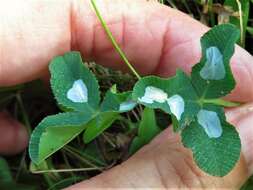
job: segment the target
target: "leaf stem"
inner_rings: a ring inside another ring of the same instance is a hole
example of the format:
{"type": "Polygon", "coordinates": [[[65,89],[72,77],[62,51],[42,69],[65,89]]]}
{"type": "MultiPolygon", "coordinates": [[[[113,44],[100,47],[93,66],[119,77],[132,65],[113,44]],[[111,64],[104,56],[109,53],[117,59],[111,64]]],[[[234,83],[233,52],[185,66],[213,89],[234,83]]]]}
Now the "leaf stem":
{"type": "Polygon", "coordinates": [[[241,39],[241,44],[243,47],[245,42],[244,41],[244,31],[243,16],[242,5],[240,1],[241,0],[236,0],[238,6],[239,14],[240,25],[241,39]]]}
{"type": "Polygon", "coordinates": [[[103,171],[103,167],[99,167],[95,164],[91,163],[93,162],[88,159],[90,158],[88,158],[83,154],[82,153],[80,154],[76,149],[72,147],[67,145],[67,146],[64,147],[64,150],[74,156],[81,161],[87,165],[88,165],[93,168],[97,168],[97,170],[102,171],[103,171]]]}
{"type": "Polygon", "coordinates": [[[96,14],[102,25],[102,26],[104,29],[112,44],[121,57],[125,63],[137,78],[140,79],[141,77],[130,63],[127,58],[126,56],[117,43],[111,32],[106,23],[102,17],[96,5],[95,0],[91,0],[91,2],[96,14]]]}
{"type": "Polygon", "coordinates": [[[227,107],[236,107],[240,105],[240,103],[234,102],[226,101],[222,99],[203,99],[199,102],[204,103],[211,103],[213,104],[222,106],[227,107]]]}
{"type": "Polygon", "coordinates": [[[29,135],[31,135],[32,130],[31,127],[30,121],[26,110],[20,93],[19,91],[16,95],[17,100],[19,104],[21,111],[25,126],[29,135]]]}
{"type": "Polygon", "coordinates": [[[93,170],[97,171],[99,169],[96,167],[92,167],[88,168],[79,168],[63,169],[54,169],[44,170],[32,171],[30,172],[36,174],[47,173],[56,173],[69,172],[73,172],[88,171],[95,171],[93,170]]]}

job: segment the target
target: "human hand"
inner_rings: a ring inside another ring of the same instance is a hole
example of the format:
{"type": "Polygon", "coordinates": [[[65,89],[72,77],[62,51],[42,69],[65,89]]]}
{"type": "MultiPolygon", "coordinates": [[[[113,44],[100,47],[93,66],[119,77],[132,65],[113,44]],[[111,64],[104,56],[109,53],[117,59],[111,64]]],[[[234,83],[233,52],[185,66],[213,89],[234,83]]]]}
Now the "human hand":
{"type": "MultiPolygon", "coordinates": [[[[48,75],[47,66],[49,60],[55,56],[74,49],[82,52],[85,59],[94,60],[98,63],[118,69],[127,70],[120,58],[113,48],[88,1],[74,0],[28,1],[10,0],[4,2],[0,9],[0,86],[5,86],[17,84],[46,76],[48,75]]],[[[247,102],[244,106],[227,111],[227,119],[237,127],[242,141],[242,153],[241,160],[230,174],[223,178],[211,177],[199,170],[193,161],[191,152],[183,147],[177,134],[172,134],[168,129],[124,163],[98,176],[69,188],[71,189],[90,189],[98,187],[119,188],[135,188],[139,187],[162,188],[203,188],[207,187],[228,188],[238,188],[253,171],[253,156],[251,148],[253,140],[253,129],[251,125],[253,118],[252,106],[253,94],[253,89],[248,86],[253,83],[253,75],[252,56],[240,47],[236,47],[236,52],[232,61],[232,68],[237,84],[229,99],[234,101],[247,102]]],[[[97,2],[101,12],[117,41],[123,49],[130,61],[141,74],[154,74],[162,76],[169,76],[174,74],[177,67],[189,72],[192,65],[200,59],[201,54],[199,41],[202,34],[206,32],[208,28],[184,14],[156,3],[139,0],[134,1],[128,0],[102,0],[97,2]]],[[[1,130],[5,130],[1,134],[12,134],[13,138],[6,138],[4,142],[0,137],[0,153],[10,153],[8,149],[13,148],[15,153],[26,145],[26,135],[19,138],[15,138],[16,129],[12,122],[8,122],[5,114],[1,114],[0,121],[1,130]]],[[[21,133],[26,134],[18,123],[21,133]]]]}

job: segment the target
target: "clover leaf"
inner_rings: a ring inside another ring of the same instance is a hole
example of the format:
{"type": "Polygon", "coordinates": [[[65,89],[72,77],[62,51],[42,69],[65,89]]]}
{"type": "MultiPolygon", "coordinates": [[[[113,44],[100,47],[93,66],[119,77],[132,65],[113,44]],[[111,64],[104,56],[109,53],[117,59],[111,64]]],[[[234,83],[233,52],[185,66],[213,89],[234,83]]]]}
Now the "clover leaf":
{"type": "Polygon", "coordinates": [[[32,133],[29,146],[29,153],[31,158],[34,163],[39,164],[47,158],[65,145],[86,129],[84,133],[84,142],[90,142],[110,126],[118,118],[119,114],[131,110],[136,106],[136,102],[131,101],[131,92],[117,93],[116,87],[112,87],[107,93],[105,99],[100,106],[100,95],[98,83],[95,77],[83,63],[80,54],[77,52],[69,52],[52,60],[49,66],[51,77],[50,81],[54,96],[57,101],[60,108],[67,112],[46,117],[45,119],[41,121],[32,133]]]}
{"type": "Polygon", "coordinates": [[[101,111],[103,112],[110,111],[121,112],[121,113],[129,111],[133,109],[137,104],[137,102],[132,100],[132,93],[131,91],[120,93],[117,92],[117,89],[115,84],[110,90],[108,90],[102,103],[101,104],[101,111]]]}
{"type": "Polygon", "coordinates": [[[187,125],[193,121],[195,116],[200,109],[200,105],[198,101],[198,97],[192,85],[190,78],[181,70],[177,70],[176,76],[166,79],[155,76],[150,76],[144,77],[137,82],[134,87],[133,92],[133,99],[141,104],[145,105],[147,107],[155,109],[159,108],[167,113],[171,114],[175,117],[181,128],[187,125]]]}
{"type": "Polygon", "coordinates": [[[240,36],[240,31],[236,29],[233,25],[225,24],[227,25],[219,25],[215,27],[204,35],[201,40],[202,53],[202,57],[200,62],[193,67],[191,75],[193,85],[196,90],[197,94],[204,99],[217,98],[223,97],[229,93],[234,89],[235,85],[235,81],[232,74],[229,64],[231,58],[234,52],[234,45],[240,36]]]}
{"type": "Polygon", "coordinates": [[[51,86],[56,99],[59,105],[63,108],[81,112],[91,109],[91,110],[95,110],[98,108],[100,100],[100,95],[98,83],[94,75],[90,72],[88,68],[84,66],[79,52],[70,52],[63,55],[64,56],[59,56],[53,59],[49,66],[50,71],[51,75],[51,86]]]}
{"type": "Polygon", "coordinates": [[[186,75],[182,70],[177,70],[176,75],[170,78],[162,78],[155,76],[148,76],[141,78],[137,75],[139,79],[135,85],[132,91],[118,93],[115,85],[108,90],[102,102],[100,104],[100,95],[98,82],[93,74],[84,65],[78,52],[70,52],[53,59],[49,66],[51,74],[51,86],[56,100],[61,109],[66,112],[51,116],[46,117],[36,128],[33,132],[30,140],[29,153],[31,158],[34,163],[38,164],[69,142],[78,135],[84,131],[83,136],[84,143],[89,143],[115,122],[119,118],[121,113],[131,111],[138,104],[145,106],[138,132],[138,136],[134,138],[130,148],[131,153],[135,152],[142,146],[148,143],[154,136],[160,132],[157,126],[153,109],[160,109],[172,116],[173,130],[181,133],[183,145],[192,150],[194,159],[199,167],[204,171],[215,176],[223,176],[229,173],[239,159],[241,146],[239,135],[233,126],[226,121],[223,106],[234,106],[235,104],[227,102],[221,98],[233,90],[235,86],[235,81],[232,74],[229,63],[234,51],[234,47],[235,43],[239,37],[239,31],[232,25],[226,24],[214,27],[201,38],[202,53],[202,57],[199,63],[194,66],[190,76],[186,75]]]}
{"type": "Polygon", "coordinates": [[[92,121],[88,123],[87,128],[84,134],[83,138],[85,143],[88,143],[94,139],[99,135],[105,130],[112,125],[112,123],[118,119],[119,117],[119,113],[122,113],[130,111],[138,104],[136,102],[132,100],[132,92],[128,91],[128,92],[119,93],[118,94],[117,89],[115,84],[111,89],[108,90],[102,103],[101,104],[100,111],[101,111],[92,121]]]}
{"type": "Polygon", "coordinates": [[[100,97],[99,87],[96,79],[92,73],[83,65],[80,54],[77,52],[70,52],[62,56],[58,56],[51,61],[49,67],[51,74],[51,86],[55,97],[59,105],[63,110],[72,112],[66,113],[62,113],[47,117],[36,127],[31,136],[29,148],[29,153],[31,158],[34,163],[38,164],[69,142],[84,130],[87,124],[95,115],[99,105],[100,97]]]}
{"type": "Polygon", "coordinates": [[[223,109],[219,107],[211,105],[205,105],[205,107],[201,110],[205,110],[202,114],[198,114],[198,119],[185,128],[182,132],[182,141],[185,147],[191,148],[193,153],[194,159],[199,167],[204,171],[212,175],[217,176],[224,176],[230,172],[233,168],[238,160],[240,156],[241,145],[239,136],[234,126],[233,126],[226,121],[223,109]]]}
{"type": "Polygon", "coordinates": [[[202,50],[202,57],[200,62],[194,66],[190,78],[182,71],[178,71],[175,77],[166,79],[153,76],[144,77],[137,82],[133,90],[133,99],[150,108],[157,108],[161,109],[167,113],[172,114],[172,119],[175,130],[181,131],[182,139],[184,146],[192,149],[195,160],[198,166],[203,170],[212,175],[219,176],[223,176],[230,172],[239,158],[241,146],[239,136],[233,126],[226,122],[224,111],[220,108],[224,102],[222,99],[216,99],[227,95],[235,86],[235,82],[230,68],[229,63],[234,51],[234,47],[235,43],[239,37],[239,31],[232,25],[227,24],[217,26],[212,29],[203,36],[201,40],[202,50]]]}

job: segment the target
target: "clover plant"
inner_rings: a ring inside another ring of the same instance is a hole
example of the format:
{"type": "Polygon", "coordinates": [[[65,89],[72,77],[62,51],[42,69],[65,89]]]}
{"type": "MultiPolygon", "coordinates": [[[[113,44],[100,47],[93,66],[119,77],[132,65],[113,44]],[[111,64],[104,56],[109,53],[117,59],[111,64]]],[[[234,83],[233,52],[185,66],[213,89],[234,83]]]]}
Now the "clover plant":
{"type": "MultiPolygon", "coordinates": [[[[229,63],[234,51],[234,47],[236,42],[240,36],[240,32],[232,25],[227,24],[216,26],[205,34],[201,39],[202,55],[201,61],[193,67],[190,75],[186,74],[182,70],[178,69],[175,76],[168,78],[161,78],[157,76],[149,76],[141,77],[134,71],[138,79],[132,90],[119,93],[115,85],[110,88],[101,102],[100,97],[99,85],[95,77],[83,63],[79,52],[69,52],[52,60],[49,66],[51,77],[51,87],[56,100],[62,112],[58,114],[47,117],[40,122],[33,132],[30,139],[29,152],[31,159],[35,164],[39,164],[83,132],[83,137],[84,143],[89,143],[113,124],[116,120],[120,118],[122,113],[132,111],[138,104],[145,107],[139,128],[138,136],[134,138],[130,147],[130,153],[134,153],[142,146],[146,144],[157,134],[161,131],[157,125],[155,119],[154,109],[159,109],[171,115],[174,132],[181,134],[183,146],[192,150],[193,156],[196,163],[202,170],[211,175],[216,176],[224,176],[232,170],[240,156],[241,145],[239,136],[234,126],[227,122],[224,112],[224,106],[236,106],[237,104],[231,102],[227,102],[221,99],[232,91],[235,86],[235,81],[232,74],[229,63]]],[[[124,58],[123,52],[114,44],[124,58]]],[[[132,66],[129,69],[134,70],[132,66]]]]}

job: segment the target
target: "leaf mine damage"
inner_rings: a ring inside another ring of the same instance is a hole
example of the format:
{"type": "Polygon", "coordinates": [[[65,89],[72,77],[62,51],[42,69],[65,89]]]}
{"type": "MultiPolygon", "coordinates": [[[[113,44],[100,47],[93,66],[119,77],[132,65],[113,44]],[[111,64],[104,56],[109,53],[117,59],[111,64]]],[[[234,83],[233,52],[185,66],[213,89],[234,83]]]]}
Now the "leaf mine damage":
{"type": "Polygon", "coordinates": [[[135,101],[129,100],[124,102],[123,102],[120,104],[119,111],[129,111],[133,109],[136,105],[137,103],[135,101]]]}
{"type": "Polygon", "coordinates": [[[181,116],[184,111],[185,104],[183,98],[179,95],[174,95],[168,99],[167,98],[167,102],[169,106],[172,113],[173,114],[175,115],[178,121],[181,119],[181,116]]]}
{"type": "Polygon", "coordinates": [[[198,123],[202,126],[209,138],[219,138],[222,134],[222,130],[223,132],[221,125],[220,120],[216,112],[205,110],[201,109],[197,115],[198,123]]]}
{"type": "Polygon", "coordinates": [[[149,104],[155,103],[153,102],[155,101],[159,103],[163,103],[167,100],[168,96],[168,94],[163,91],[163,90],[156,87],[151,86],[147,86],[145,90],[145,92],[144,96],[138,99],[141,102],[149,104]]]}
{"type": "Polygon", "coordinates": [[[73,84],[72,88],[69,89],[67,93],[67,98],[73,102],[80,103],[84,103],[88,101],[88,91],[86,86],[81,79],[77,80],[73,83],[73,84]]]}
{"type": "Polygon", "coordinates": [[[223,61],[223,56],[220,51],[217,47],[212,46],[212,47],[207,48],[206,53],[206,59],[207,59],[203,68],[201,69],[200,74],[201,77],[206,80],[220,80],[224,78],[225,76],[225,69],[223,61]]]}

